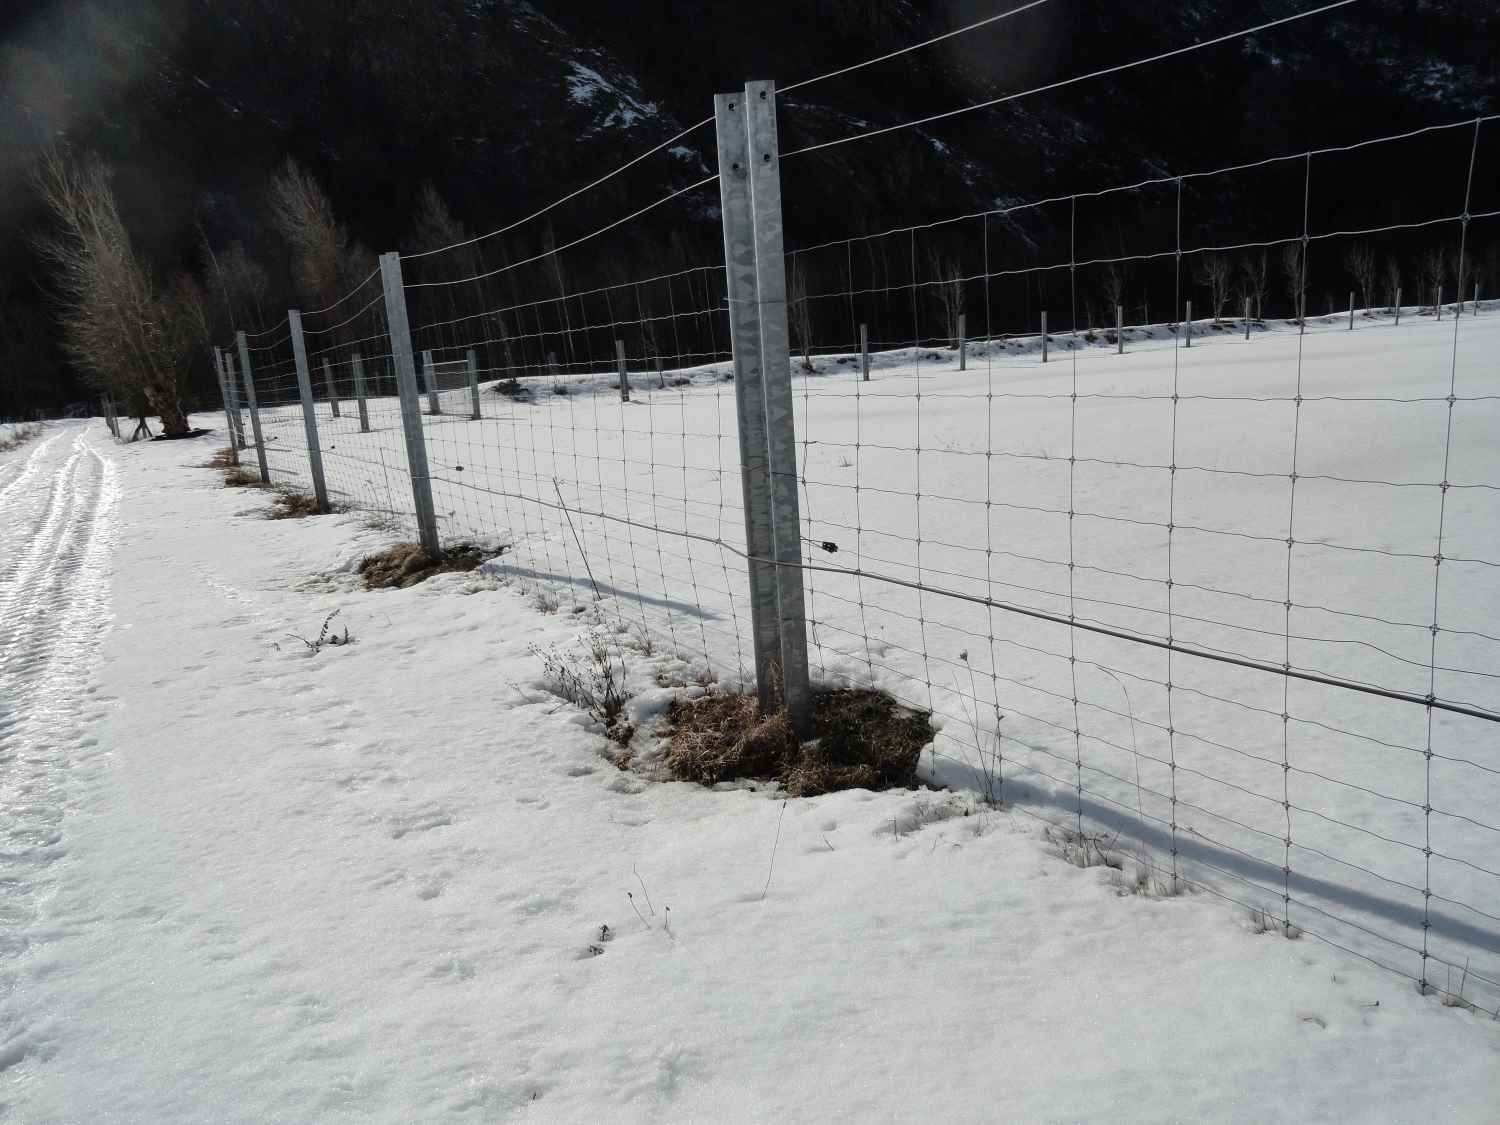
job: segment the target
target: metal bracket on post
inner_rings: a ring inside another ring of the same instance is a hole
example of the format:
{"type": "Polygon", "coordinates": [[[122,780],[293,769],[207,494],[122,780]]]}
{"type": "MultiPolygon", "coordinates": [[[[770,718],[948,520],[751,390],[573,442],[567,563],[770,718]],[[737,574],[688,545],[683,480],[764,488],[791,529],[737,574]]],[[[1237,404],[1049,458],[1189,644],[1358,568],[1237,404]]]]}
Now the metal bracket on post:
{"type": "Polygon", "coordinates": [[[471,420],[480,420],[482,416],[481,402],[478,382],[477,351],[471,348],[466,351],[466,367],[471,400],[472,413],[471,420]]]}
{"type": "Polygon", "coordinates": [[[412,351],[400,257],[395,251],[381,255],[380,263],[393,367],[395,372],[420,542],[432,559],[441,557],[421,415],[414,358],[412,351]]]}
{"type": "Polygon", "coordinates": [[[750,183],[747,122],[742,93],[716,95],[714,99],[732,355],[749,580],[752,633],[760,712],[769,715],[779,706],[780,692],[775,670],[780,666],[781,644],[770,515],[770,485],[767,471],[760,313],[756,300],[756,253],[750,183]]]}
{"type": "Polygon", "coordinates": [[[326,512],[330,511],[321,455],[312,387],[306,355],[301,316],[299,310],[288,310],[288,317],[304,423],[309,462],[315,498],[319,511],[326,512]]]}
{"type": "Polygon", "coordinates": [[[224,368],[224,357],[222,351],[215,346],[213,353],[224,410],[228,440],[228,449],[231,465],[239,466],[238,450],[234,420],[224,368]]]}
{"type": "Polygon", "coordinates": [[[369,424],[362,355],[357,351],[352,354],[351,360],[357,404],[357,409],[361,432],[370,432],[369,424]]]}
{"type": "Polygon", "coordinates": [[[744,98],[748,132],[751,207],[753,215],[757,301],[759,307],[764,400],[773,537],[781,640],[781,677],[784,700],[794,732],[803,740],[813,735],[812,695],[809,676],[793,404],[775,90],[774,81],[748,82],[744,98]]]}
{"type": "Polygon", "coordinates": [[[236,338],[237,349],[240,359],[242,380],[251,421],[260,474],[263,483],[270,484],[270,479],[254,384],[253,370],[250,361],[246,335],[244,331],[238,331],[236,338]]]}
{"type": "Polygon", "coordinates": [[[966,326],[966,314],[959,314],[957,320],[959,360],[959,372],[966,372],[967,341],[966,326]]]}
{"type": "Polygon", "coordinates": [[[870,381],[870,366],[868,332],[868,324],[860,324],[859,329],[862,381],[870,381]]]}
{"type": "Polygon", "coordinates": [[[432,354],[431,350],[425,350],[421,353],[422,365],[422,375],[425,381],[430,413],[435,416],[442,413],[436,378],[433,366],[432,354]]]}
{"type": "Polygon", "coordinates": [[[325,392],[331,405],[331,416],[338,419],[341,415],[340,404],[329,359],[324,358],[322,362],[325,386],[325,392]]]}
{"type": "Polygon", "coordinates": [[[625,350],[623,341],[617,338],[615,342],[619,385],[621,402],[630,402],[630,387],[625,350]]]}
{"type": "Polygon", "coordinates": [[[1048,346],[1047,315],[1046,311],[1041,311],[1041,362],[1044,364],[1048,362],[1048,346]]]}

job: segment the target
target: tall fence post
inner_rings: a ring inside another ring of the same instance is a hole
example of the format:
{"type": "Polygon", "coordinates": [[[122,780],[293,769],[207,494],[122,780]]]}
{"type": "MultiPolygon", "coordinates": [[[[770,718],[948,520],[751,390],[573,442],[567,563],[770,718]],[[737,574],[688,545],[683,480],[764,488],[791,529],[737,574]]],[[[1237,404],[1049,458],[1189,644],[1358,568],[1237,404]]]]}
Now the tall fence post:
{"type": "Polygon", "coordinates": [[[331,405],[331,416],[338,419],[341,415],[340,402],[336,390],[335,380],[332,373],[330,359],[324,358],[322,363],[326,395],[331,405]]]}
{"type": "Polygon", "coordinates": [[[779,706],[780,690],[775,671],[781,663],[780,626],[771,528],[760,312],[756,294],[756,248],[751,197],[747,119],[744,93],[720,94],[714,98],[732,354],[735,376],[735,392],[753,643],[760,713],[770,714],[779,706]]]}
{"type": "Polygon", "coordinates": [[[362,354],[357,351],[352,354],[351,361],[360,428],[361,432],[370,432],[362,354]]]}
{"type": "Polygon", "coordinates": [[[482,416],[481,402],[478,381],[477,353],[475,349],[471,348],[466,351],[466,367],[471,400],[471,420],[480,420],[482,416]]]}
{"type": "Polygon", "coordinates": [[[1395,325],[1399,326],[1402,307],[1402,290],[1398,287],[1395,294],[1395,325]]]}
{"type": "Polygon", "coordinates": [[[238,445],[236,437],[234,418],[230,400],[230,395],[224,367],[224,356],[221,349],[214,347],[213,352],[224,410],[228,440],[228,447],[230,464],[239,466],[238,445]]]}
{"type": "Polygon", "coordinates": [[[1123,305],[1117,304],[1116,309],[1116,322],[1117,354],[1124,354],[1123,322],[1123,305]]]}
{"type": "Polygon", "coordinates": [[[315,498],[319,511],[326,512],[330,510],[323,468],[312,387],[305,349],[301,315],[298,310],[288,310],[288,316],[304,424],[309,462],[315,498]]]}
{"type": "Polygon", "coordinates": [[[804,740],[813,734],[812,696],[809,676],[792,388],[779,157],[774,81],[747,82],[744,98],[748,132],[751,207],[753,218],[757,301],[760,311],[764,398],[772,527],[781,638],[781,677],[784,700],[794,732],[804,740]]]}
{"type": "Polygon", "coordinates": [[[1190,348],[1192,339],[1192,302],[1188,299],[1186,306],[1184,324],[1184,330],[1185,346],[1190,348]]]}
{"type": "Polygon", "coordinates": [[[1044,364],[1048,362],[1048,338],[1047,311],[1041,311],[1041,362],[1044,364]]]}
{"type": "Polygon", "coordinates": [[[859,327],[859,333],[862,381],[870,381],[870,366],[868,332],[868,325],[862,323],[859,327]]]}
{"type": "Polygon", "coordinates": [[[442,413],[436,377],[434,370],[431,350],[425,350],[421,353],[422,367],[422,375],[425,381],[429,410],[432,415],[438,415],[442,413]]]}
{"type": "Polygon", "coordinates": [[[967,338],[966,329],[966,314],[959,314],[957,320],[958,347],[959,353],[959,372],[966,371],[967,338]]]}
{"type": "Polygon", "coordinates": [[[234,354],[226,348],[220,351],[224,381],[231,410],[234,429],[240,451],[248,447],[242,410],[242,397],[240,393],[234,354]]]}
{"type": "Polygon", "coordinates": [[[615,342],[620,395],[621,402],[630,402],[630,387],[625,350],[623,341],[617,338],[615,342]]]}
{"type": "Polygon", "coordinates": [[[236,343],[239,356],[245,397],[250,415],[260,475],[263,483],[270,484],[270,479],[261,424],[259,418],[257,398],[255,393],[253,369],[251,365],[246,334],[242,329],[236,333],[236,343]]]}
{"type": "Polygon", "coordinates": [[[400,257],[395,251],[380,256],[380,263],[393,367],[395,372],[420,542],[431,558],[441,558],[441,550],[431,492],[431,482],[425,446],[414,356],[412,351],[400,257]]]}

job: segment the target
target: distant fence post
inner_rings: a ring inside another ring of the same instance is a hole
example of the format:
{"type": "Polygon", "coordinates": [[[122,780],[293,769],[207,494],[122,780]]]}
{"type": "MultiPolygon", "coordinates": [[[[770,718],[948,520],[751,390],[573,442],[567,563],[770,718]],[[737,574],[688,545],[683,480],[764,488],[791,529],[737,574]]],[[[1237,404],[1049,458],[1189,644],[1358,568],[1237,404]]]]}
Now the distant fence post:
{"type": "Polygon", "coordinates": [[[812,696],[809,676],[802,566],[802,550],[792,391],[782,206],[774,81],[760,81],[747,83],[743,100],[747,123],[757,302],[759,307],[771,521],[781,640],[781,681],[784,701],[794,731],[801,739],[813,736],[812,696]]]}
{"type": "Polygon", "coordinates": [[[351,357],[358,414],[361,432],[369,432],[370,428],[369,424],[362,354],[356,350],[351,357]]]}
{"type": "Polygon", "coordinates": [[[482,416],[481,402],[478,381],[477,353],[475,349],[469,348],[466,353],[466,366],[471,400],[472,420],[480,420],[482,416]]]}
{"type": "Polygon", "coordinates": [[[870,366],[868,332],[868,325],[862,323],[859,327],[859,334],[862,381],[870,381],[870,366]]]}
{"type": "Polygon", "coordinates": [[[240,358],[241,376],[250,415],[259,469],[262,482],[269,485],[270,479],[254,384],[254,376],[250,361],[246,333],[242,330],[236,333],[237,350],[240,358]]]}
{"type": "Polygon", "coordinates": [[[1124,350],[1123,325],[1123,305],[1116,304],[1116,322],[1117,354],[1123,354],[1124,350]]]}
{"type": "Polygon", "coordinates": [[[312,387],[305,349],[301,315],[298,310],[289,310],[287,314],[289,323],[304,423],[309,462],[315,498],[319,511],[326,512],[330,510],[323,468],[312,387]]]}
{"type": "Polygon", "coordinates": [[[395,251],[380,256],[380,262],[393,367],[395,372],[420,542],[431,558],[442,556],[431,492],[431,483],[423,432],[414,356],[412,351],[400,257],[395,251]]]}
{"type": "Polygon", "coordinates": [[[234,420],[229,391],[224,368],[224,357],[222,351],[215,346],[213,353],[224,410],[228,440],[228,448],[231,465],[239,466],[238,450],[239,446],[236,437],[234,420]]]}
{"type": "Polygon", "coordinates": [[[620,394],[621,402],[630,402],[630,387],[625,350],[623,341],[617,338],[615,343],[620,394]]]}
{"type": "Polygon", "coordinates": [[[1185,347],[1191,347],[1192,335],[1192,303],[1189,299],[1186,303],[1184,326],[1185,347]]]}
{"type": "Polygon", "coordinates": [[[223,377],[228,399],[232,412],[232,419],[234,430],[238,443],[238,448],[242,450],[248,448],[242,411],[242,396],[240,395],[234,355],[230,349],[225,348],[220,351],[223,377]]]}
{"type": "Polygon", "coordinates": [[[666,385],[662,357],[658,354],[653,357],[654,361],[654,366],[658,379],[659,389],[665,389],[666,385]]]}
{"type": "Polygon", "coordinates": [[[341,416],[340,404],[329,359],[324,358],[322,362],[326,395],[331,405],[331,411],[332,417],[337,418],[341,416]]]}
{"type": "Polygon", "coordinates": [[[1443,307],[1443,288],[1440,284],[1436,289],[1435,298],[1435,311],[1437,320],[1441,322],[1443,307]]]}
{"type": "Polygon", "coordinates": [[[1244,312],[1243,316],[1245,340],[1250,341],[1250,319],[1251,301],[1249,297],[1246,297],[1244,303],[1244,312]]]}
{"type": "Polygon", "coordinates": [[[782,692],[776,672],[781,662],[781,636],[769,499],[770,491],[765,424],[764,369],[756,277],[756,247],[751,197],[747,119],[744,93],[718,94],[714,100],[731,338],[754,655],[760,712],[769,715],[778,708],[782,692]]]}
{"type": "Polygon", "coordinates": [[[1349,320],[1348,327],[1351,332],[1354,328],[1355,296],[1355,292],[1351,291],[1349,297],[1349,320]]]}
{"type": "Polygon", "coordinates": [[[1473,290],[1473,302],[1471,315],[1477,316],[1479,311],[1479,302],[1480,284],[1476,280],[1473,290]]]}
{"type": "Polygon", "coordinates": [[[959,353],[959,372],[966,371],[967,338],[966,329],[966,314],[959,314],[957,320],[958,347],[959,353]]]}
{"type": "Polygon", "coordinates": [[[1048,334],[1047,313],[1045,310],[1041,312],[1041,361],[1044,364],[1048,362],[1048,334]]]}
{"type": "Polygon", "coordinates": [[[431,350],[425,350],[421,353],[422,365],[422,376],[425,381],[430,413],[435,416],[442,413],[436,377],[434,370],[431,350]]]}
{"type": "Polygon", "coordinates": [[[1402,306],[1402,290],[1398,287],[1395,294],[1395,325],[1399,326],[1402,306]]]}

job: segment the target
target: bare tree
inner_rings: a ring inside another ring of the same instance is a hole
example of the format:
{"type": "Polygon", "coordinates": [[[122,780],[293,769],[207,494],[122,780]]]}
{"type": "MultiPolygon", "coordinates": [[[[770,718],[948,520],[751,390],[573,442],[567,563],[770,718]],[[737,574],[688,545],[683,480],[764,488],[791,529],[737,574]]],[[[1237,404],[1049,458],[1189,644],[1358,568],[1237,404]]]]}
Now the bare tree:
{"type": "Polygon", "coordinates": [[[1344,258],[1345,267],[1353,278],[1359,294],[1360,307],[1368,309],[1372,305],[1376,286],[1377,270],[1377,259],[1374,251],[1368,244],[1354,244],[1349,247],[1344,258]]]}
{"type": "Polygon", "coordinates": [[[137,257],[117,206],[107,166],[95,156],[73,162],[54,149],[40,159],[33,178],[35,188],[57,222],[58,231],[36,238],[37,249],[53,272],[53,295],[58,307],[65,351],[95,385],[126,402],[142,402],[159,415],[165,434],[175,436],[188,432],[188,421],[179,401],[179,378],[189,351],[182,313],[171,294],[160,294],[146,265],[137,257]]]}
{"type": "Polygon", "coordinates": [[[355,288],[373,272],[376,262],[374,254],[351,238],[345,226],[337,219],[331,201],[315,178],[290,157],[272,179],[269,194],[271,222],[290,247],[296,288],[303,300],[313,307],[326,307],[355,288]]]}
{"type": "Polygon", "coordinates": [[[958,261],[943,259],[936,249],[929,248],[928,257],[930,272],[935,283],[931,287],[932,295],[939,308],[942,317],[946,335],[957,346],[959,335],[959,318],[965,313],[965,286],[958,261]]]}
{"type": "Polygon", "coordinates": [[[1431,299],[1434,309],[1440,300],[1442,287],[1446,281],[1449,273],[1449,260],[1445,249],[1439,245],[1428,249],[1423,255],[1420,262],[1420,275],[1425,295],[1431,299]]]}
{"type": "Polygon", "coordinates": [[[807,293],[806,270],[800,259],[794,255],[787,273],[787,289],[788,319],[794,348],[802,354],[802,369],[809,374],[814,370],[810,355],[812,340],[811,311],[807,293]]]}
{"type": "Polygon", "coordinates": [[[1384,285],[1386,304],[1393,312],[1400,296],[1402,281],[1402,273],[1399,260],[1393,256],[1389,256],[1386,260],[1384,270],[1384,285]]]}
{"type": "Polygon", "coordinates": [[[1263,306],[1269,290],[1269,273],[1268,254],[1264,249],[1257,254],[1252,253],[1243,258],[1240,264],[1241,280],[1241,293],[1251,302],[1256,320],[1263,319],[1263,306]]]}
{"type": "Polygon", "coordinates": [[[245,324],[261,322],[264,318],[264,306],[268,298],[270,281],[267,271],[250,257],[242,243],[234,242],[221,251],[215,251],[206,238],[200,234],[200,253],[209,275],[217,306],[216,311],[231,330],[245,324]]]}
{"type": "Polygon", "coordinates": [[[1302,323],[1305,313],[1305,281],[1304,272],[1305,248],[1301,242],[1292,242],[1284,245],[1282,249],[1281,263],[1286,293],[1293,307],[1293,320],[1297,323],[1302,323]]]}
{"type": "Polygon", "coordinates": [[[1217,253],[1206,253],[1201,256],[1195,274],[1197,282],[1209,291],[1211,305],[1215,322],[1220,320],[1228,300],[1231,275],[1231,268],[1229,260],[1225,255],[1217,253]]]}
{"type": "Polygon", "coordinates": [[[1123,267],[1112,262],[1104,271],[1100,285],[1103,297],[1107,305],[1106,314],[1124,305],[1124,297],[1126,285],[1126,275],[1123,267]]]}

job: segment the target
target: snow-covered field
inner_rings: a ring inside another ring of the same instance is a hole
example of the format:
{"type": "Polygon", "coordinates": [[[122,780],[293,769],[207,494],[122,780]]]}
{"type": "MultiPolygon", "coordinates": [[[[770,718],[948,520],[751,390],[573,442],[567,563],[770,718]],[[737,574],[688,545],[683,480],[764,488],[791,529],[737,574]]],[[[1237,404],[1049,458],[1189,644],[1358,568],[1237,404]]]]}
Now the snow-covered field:
{"type": "MultiPolygon", "coordinates": [[[[1409,982],[1319,944],[1260,933],[1211,896],[1121,897],[1108,873],[1058,860],[1031,820],[954,794],[853,792],[785,804],[773,793],[650,782],[606,763],[600,734],[542,690],[530,643],[566,642],[583,627],[578,615],[537,613],[533,598],[501,569],[374,595],[353,590],[348,563],[387,538],[354,516],[273,523],[250,518],[266,503],[199,468],[214,440],[116,447],[98,425],[67,424],[27,453],[5,503],[3,794],[6,819],[0,1103],[15,1122],[930,1120],[1490,1120],[1500,1085],[1500,1026],[1417,993],[1409,982]],[[357,643],[310,656],[302,643],[335,608],[357,643]]],[[[642,688],[674,662],[630,653],[632,681],[642,688]]]]}
{"type": "MultiPolygon", "coordinates": [[[[1314,319],[1305,337],[1281,321],[1252,337],[1199,324],[1194,347],[1182,348],[1161,328],[1120,355],[1102,342],[1071,353],[1063,336],[1042,366],[1033,340],[974,347],[963,375],[950,351],[880,353],[868,384],[835,356],[795,384],[805,546],[814,676],[823,682],[876,684],[935,714],[943,729],[926,769],[937,782],[984,788],[987,763],[1005,800],[1038,817],[1126,837],[1169,874],[1174,860],[1198,885],[1413,977],[1427,980],[1496,1010],[1500,995],[1500,773],[1492,722],[1422,707],[1178,655],[878,580],[895,578],[1366,684],[1500,711],[1500,317],[1490,305],[1477,316],[1361,316],[1353,333],[1342,318],[1314,319]]],[[[505,573],[547,587],[567,605],[589,602],[596,583],[619,620],[736,686],[752,676],[733,389],[720,367],[694,370],[692,386],[661,389],[637,375],[632,402],[622,406],[605,375],[519,404],[486,391],[483,421],[467,421],[468,393],[451,393],[425,429],[443,535],[511,542],[505,573]]],[[[360,434],[350,406],[320,423],[334,495],[391,512],[409,536],[411,503],[396,403],[372,401],[373,433],[360,434]]],[[[300,410],[263,411],[276,478],[307,483],[300,410]]]]}

